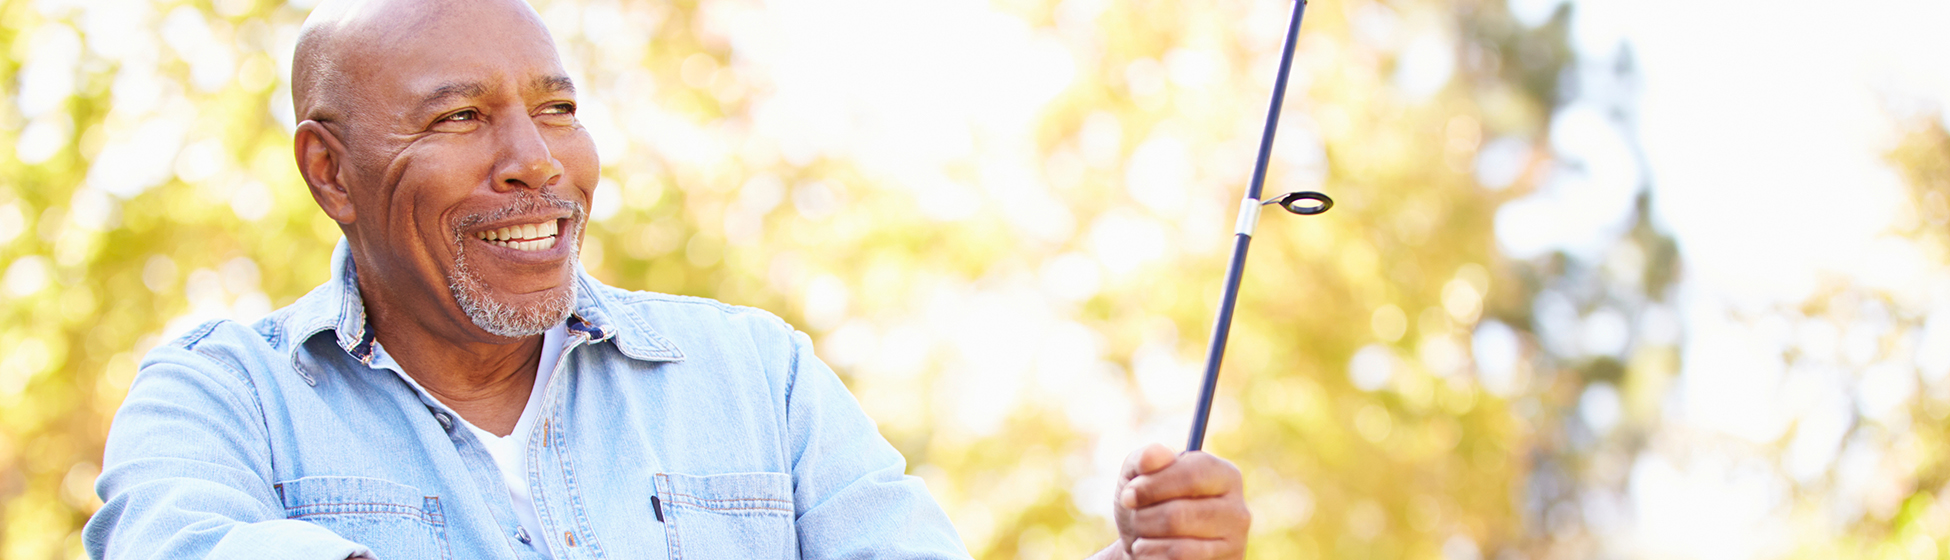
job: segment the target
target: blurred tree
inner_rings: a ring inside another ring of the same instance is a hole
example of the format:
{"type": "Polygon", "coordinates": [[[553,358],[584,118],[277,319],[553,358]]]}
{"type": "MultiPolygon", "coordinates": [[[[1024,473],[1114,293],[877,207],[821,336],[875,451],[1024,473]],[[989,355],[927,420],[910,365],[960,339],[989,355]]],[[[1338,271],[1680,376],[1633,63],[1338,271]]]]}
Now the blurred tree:
{"type": "Polygon", "coordinates": [[[1891,110],[1904,133],[1887,158],[1904,178],[1910,202],[1889,233],[1913,250],[1919,272],[1903,284],[1934,280],[1933,285],[1872,285],[1836,280],[1797,308],[1776,311],[1812,333],[1783,356],[1796,369],[1838,377],[1847,391],[1838,406],[1816,407],[1797,424],[1782,461],[1791,466],[1807,465],[1796,472],[1796,514],[1827,524],[1842,538],[1826,543],[1803,543],[1799,557],[1940,558],[1950,552],[1950,504],[1943,500],[1950,487],[1950,381],[1950,315],[1942,304],[1950,301],[1950,281],[1945,274],[1950,253],[1950,135],[1938,113],[1908,115],[1891,110]]]}

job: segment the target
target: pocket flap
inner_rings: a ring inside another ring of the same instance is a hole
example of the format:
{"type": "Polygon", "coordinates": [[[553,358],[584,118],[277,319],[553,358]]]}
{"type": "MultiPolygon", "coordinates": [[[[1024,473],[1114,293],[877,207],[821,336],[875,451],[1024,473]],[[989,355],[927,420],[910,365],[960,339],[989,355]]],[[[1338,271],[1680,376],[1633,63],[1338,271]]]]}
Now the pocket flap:
{"type": "Polygon", "coordinates": [[[427,496],[417,488],[381,479],[361,477],[320,476],[302,478],[281,482],[275,486],[289,518],[326,514],[367,513],[397,514],[415,517],[436,524],[440,523],[437,497],[427,496]]]}
{"type": "Polygon", "coordinates": [[[795,514],[792,480],[789,474],[760,472],[696,476],[673,473],[659,473],[655,475],[657,493],[665,506],[686,506],[724,514],[795,514]]]}

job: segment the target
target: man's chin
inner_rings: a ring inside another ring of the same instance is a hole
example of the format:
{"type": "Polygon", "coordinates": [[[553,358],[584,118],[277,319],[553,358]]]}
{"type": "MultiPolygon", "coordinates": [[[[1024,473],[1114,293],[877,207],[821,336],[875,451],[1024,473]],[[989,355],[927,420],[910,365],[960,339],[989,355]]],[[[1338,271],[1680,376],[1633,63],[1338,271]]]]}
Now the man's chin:
{"type": "Polygon", "coordinates": [[[503,337],[514,338],[534,336],[562,323],[573,310],[576,296],[573,282],[565,282],[555,287],[526,293],[514,293],[492,287],[463,270],[460,278],[455,278],[450,287],[458,305],[475,325],[490,334],[503,337]]]}
{"type": "Polygon", "coordinates": [[[470,319],[476,326],[493,335],[512,338],[526,337],[542,333],[566,320],[573,309],[574,295],[572,290],[551,291],[549,299],[541,301],[499,302],[469,306],[463,301],[463,310],[467,311],[470,319]]]}

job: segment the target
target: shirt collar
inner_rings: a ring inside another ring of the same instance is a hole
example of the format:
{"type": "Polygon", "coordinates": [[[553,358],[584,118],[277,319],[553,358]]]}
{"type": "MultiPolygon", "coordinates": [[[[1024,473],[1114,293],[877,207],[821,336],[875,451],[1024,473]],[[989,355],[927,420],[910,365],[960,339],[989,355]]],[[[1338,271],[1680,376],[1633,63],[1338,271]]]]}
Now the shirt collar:
{"type": "MultiPolygon", "coordinates": [[[[373,364],[375,335],[368,323],[348,243],[343,237],[332,251],[330,280],[291,305],[290,331],[298,334],[290,346],[294,366],[299,364],[304,342],[326,331],[332,331],[339,348],[368,367],[373,364]]],[[[576,273],[576,308],[565,324],[569,333],[586,335],[590,344],[612,340],[623,354],[635,359],[649,361],[682,361],[684,356],[674,343],[659,334],[635,314],[619,306],[611,299],[610,288],[595,280],[578,263],[576,273]]]]}

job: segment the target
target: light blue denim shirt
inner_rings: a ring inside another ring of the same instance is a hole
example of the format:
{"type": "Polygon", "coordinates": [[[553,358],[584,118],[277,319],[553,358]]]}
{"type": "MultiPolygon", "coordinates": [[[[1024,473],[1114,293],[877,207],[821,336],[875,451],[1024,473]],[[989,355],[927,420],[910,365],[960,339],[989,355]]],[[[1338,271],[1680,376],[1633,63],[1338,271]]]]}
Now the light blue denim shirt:
{"type": "Polygon", "coordinates": [[[250,326],[224,320],[207,324],[147,355],[110,432],[97,491],[105,502],[86,527],[85,544],[92,558],[341,559],[365,553],[379,560],[536,559],[544,546],[558,559],[968,558],[949,520],[830,369],[814,356],[808,338],[769,313],[703,299],[619,290],[578,272],[577,307],[567,324],[569,334],[528,440],[526,477],[543,531],[522,530],[496,462],[456,414],[407,376],[369,330],[345,243],[334,253],[333,280],[250,326]]]}

